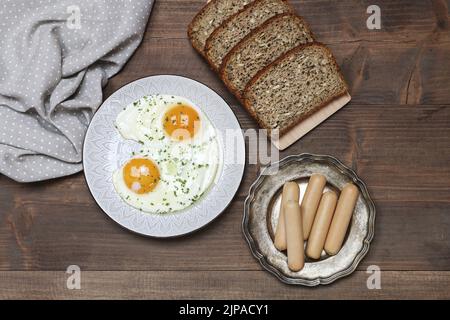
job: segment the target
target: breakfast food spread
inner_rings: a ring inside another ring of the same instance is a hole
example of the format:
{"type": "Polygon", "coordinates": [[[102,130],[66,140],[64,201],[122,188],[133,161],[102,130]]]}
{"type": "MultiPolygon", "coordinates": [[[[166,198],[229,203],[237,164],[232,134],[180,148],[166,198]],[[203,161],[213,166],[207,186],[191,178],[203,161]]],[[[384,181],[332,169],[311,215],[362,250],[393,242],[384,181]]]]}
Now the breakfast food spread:
{"type": "Polygon", "coordinates": [[[332,53],[325,45],[316,42],[306,22],[297,16],[289,3],[281,0],[260,0],[248,1],[238,10],[235,1],[213,0],[193,20],[188,32],[192,45],[206,58],[212,69],[216,71],[230,91],[237,97],[262,128],[266,129],[277,148],[284,149],[294,141],[283,140],[282,145],[277,142],[281,138],[291,135],[297,139],[338,110],[349,101],[348,88],[332,53]],[[200,30],[199,25],[209,26],[196,33],[191,30],[200,30]],[[211,10],[216,6],[221,6],[222,12],[211,10]],[[306,127],[297,128],[304,122],[306,127]]]}
{"type": "Polygon", "coordinates": [[[115,126],[124,139],[134,140],[140,144],[140,151],[131,155],[129,160],[113,174],[113,183],[116,191],[125,202],[134,207],[146,212],[155,213],[166,213],[178,211],[187,208],[200,199],[213,183],[217,172],[220,160],[220,152],[215,129],[203,112],[190,101],[181,97],[166,95],[156,95],[144,97],[126,107],[117,117],[115,126]]]}
{"type": "Polygon", "coordinates": [[[335,213],[326,239],[325,246],[325,251],[330,255],[334,255],[338,253],[341,248],[356,204],[359,194],[358,188],[355,185],[348,183],[342,190],[337,204],[335,213]]]}
{"type": "Polygon", "coordinates": [[[304,264],[304,245],[302,227],[302,217],[300,207],[298,201],[288,201],[285,206],[285,218],[286,232],[287,244],[288,264],[289,268],[293,271],[299,271],[303,268],[304,264]]]}
{"type": "Polygon", "coordinates": [[[277,227],[274,239],[274,246],[280,251],[287,250],[287,259],[289,269],[294,272],[301,271],[305,263],[305,244],[306,240],[306,255],[312,259],[320,259],[323,249],[329,255],[334,255],[338,253],[342,246],[359,194],[358,188],[351,183],[346,184],[340,193],[339,200],[337,194],[333,191],[324,191],[327,182],[325,176],[318,174],[313,174],[309,180],[301,205],[299,203],[300,191],[297,182],[292,181],[284,183],[277,227]],[[309,236],[304,235],[306,229],[309,236]],[[305,224],[306,219],[311,221],[305,224]]]}
{"type": "MultiPolygon", "coordinates": [[[[348,88],[332,53],[325,45],[316,41],[306,22],[296,14],[288,2],[281,0],[262,0],[246,1],[239,6],[235,1],[211,0],[192,21],[188,33],[192,44],[206,59],[211,67],[259,124],[270,133],[275,133],[273,142],[277,146],[280,137],[301,137],[303,130],[297,130],[303,120],[308,131],[321,122],[320,117],[327,117],[331,115],[330,110],[336,111],[349,101],[348,88]],[[305,123],[314,118],[314,125],[305,123]],[[319,115],[321,109],[327,110],[319,115]],[[221,10],[213,10],[219,6],[221,10]]],[[[297,182],[286,182],[283,187],[278,220],[273,240],[275,248],[280,251],[287,250],[289,268],[293,271],[301,271],[305,262],[305,250],[304,241],[306,241],[306,255],[312,259],[319,259],[324,249],[327,254],[333,255],[340,251],[358,196],[358,188],[351,183],[342,190],[339,200],[336,193],[332,191],[324,192],[327,182],[325,177],[319,174],[313,174],[310,178],[301,204],[299,203],[300,191],[297,182]]]]}
{"type": "Polygon", "coordinates": [[[286,182],[283,188],[280,210],[279,219],[276,230],[274,243],[277,249],[281,251],[286,250],[287,246],[286,234],[285,225],[285,207],[287,202],[290,201],[299,202],[299,198],[300,192],[298,184],[294,182],[286,182]]]}
{"type": "Polygon", "coordinates": [[[303,218],[303,232],[304,240],[307,240],[309,236],[311,228],[313,224],[314,220],[322,195],[324,188],[326,184],[326,179],[323,175],[315,174],[310,177],[308,185],[303,199],[301,205],[302,212],[303,218]]]}

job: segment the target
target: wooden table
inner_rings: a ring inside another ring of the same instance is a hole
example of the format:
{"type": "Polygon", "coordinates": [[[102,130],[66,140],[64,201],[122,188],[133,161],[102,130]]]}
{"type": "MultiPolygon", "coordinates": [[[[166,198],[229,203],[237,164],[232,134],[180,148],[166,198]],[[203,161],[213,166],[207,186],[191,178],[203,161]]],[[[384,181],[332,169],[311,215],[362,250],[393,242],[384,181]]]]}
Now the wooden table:
{"type": "MultiPolygon", "coordinates": [[[[306,0],[292,1],[299,13],[307,19],[318,39],[331,47],[351,88],[353,99],[349,105],[284,152],[281,156],[305,152],[333,155],[354,169],[367,184],[377,207],[377,215],[375,236],[369,253],[352,275],[328,286],[311,289],[284,285],[263,269],[252,256],[242,234],[241,227],[244,200],[257,172],[257,166],[247,166],[243,182],[231,206],[209,227],[189,236],[172,240],[157,240],[145,238],[125,231],[101,212],[89,193],[82,174],[58,180],[28,185],[16,183],[0,176],[0,298],[273,298],[277,299],[354,298],[450,298],[450,61],[449,0],[423,1],[376,1],[382,11],[382,30],[368,30],[366,9],[373,2],[350,0],[306,0]],[[65,269],[70,265],[79,265],[82,271],[82,290],[67,290],[65,269]],[[381,267],[381,290],[367,290],[367,270],[372,264],[381,267]]],[[[196,79],[209,85],[225,98],[237,115],[243,128],[256,128],[255,123],[231,95],[191,47],[186,36],[186,25],[203,4],[204,0],[157,0],[143,43],[122,72],[110,81],[106,89],[105,98],[124,84],[145,76],[159,74],[178,74],[196,79]]]]}

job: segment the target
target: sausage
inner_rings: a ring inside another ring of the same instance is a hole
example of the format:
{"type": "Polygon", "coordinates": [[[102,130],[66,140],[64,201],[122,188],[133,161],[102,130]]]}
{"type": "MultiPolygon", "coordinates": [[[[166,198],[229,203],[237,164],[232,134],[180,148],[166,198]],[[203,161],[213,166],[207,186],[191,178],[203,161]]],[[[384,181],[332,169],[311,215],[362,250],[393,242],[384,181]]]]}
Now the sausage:
{"type": "Polygon", "coordinates": [[[288,201],[285,205],[285,223],[286,231],[287,247],[288,265],[289,269],[295,272],[299,271],[303,268],[304,264],[304,246],[301,211],[299,203],[296,201],[288,201]]]}
{"type": "Polygon", "coordinates": [[[325,242],[327,235],[333,216],[336,206],[338,198],[335,192],[329,191],[322,195],[319,206],[310,234],[307,246],[306,253],[308,257],[315,259],[319,259],[321,255],[325,242]]]}
{"type": "Polygon", "coordinates": [[[310,232],[319,204],[326,183],[326,179],[323,175],[317,174],[313,174],[310,178],[301,205],[301,211],[303,215],[303,232],[304,240],[308,239],[310,232]]]}
{"type": "Polygon", "coordinates": [[[299,202],[299,196],[300,192],[298,184],[294,182],[288,182],[284,184],[283,189],[278,222],[276,230],[274,244],[276,248],[280,251],[286,250],[287,246],[286,239],[285,222],[284,205],[289,201],[299,202]]]}
{"type": "Polygon", "coordinates": [[[325,251],[330,255],[334,255],[338,253],[342,246],[345,235],[353,214],[354,209],[359,195],[359,191],[357,187],[351,183],[347,183],[344,187],[341,192],[337,205],[336,209],[325,243],[325,251]]]}

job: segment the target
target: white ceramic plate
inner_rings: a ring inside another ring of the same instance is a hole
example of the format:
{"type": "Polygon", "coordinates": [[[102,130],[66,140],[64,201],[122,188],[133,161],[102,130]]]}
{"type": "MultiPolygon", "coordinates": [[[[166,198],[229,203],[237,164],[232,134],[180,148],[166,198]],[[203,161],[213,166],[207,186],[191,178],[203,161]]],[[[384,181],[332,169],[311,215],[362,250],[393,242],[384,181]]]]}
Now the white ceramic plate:
{"type": "Polygon", "coordinates": [[[118,90],[107,99],[95,114],[87,131],[83,152],[84,172],[88,186],[94,198],[103,211],[116,222],[127,229],[140,234],[155,237],[170,237],[183,235],[194,231],[208,224],[224,211],[235,195],[241,182],[245,165],[245,145],[240,125],[231,109],[219,95],[206,86],[196,81],[184,77],[169,75],[161,75],[144,78],[131,83],[118,90]],[[181,96],[190,100],[203,111],[217,130],[223,163],[218,172],[216,182],[202,198],[192,206],[182,211],[163,215],[142,212],[126,204],[115,191],[112,181],[113,172],[119,168],[129,159],[132,152],[139,150],[139,143],[123,139],[114,126],[114,122],[118,114],[124,107],[146,95],[163,94],[181,96]],[[226,133],[239,132],[232,143],[226,143],[226,133]]]}

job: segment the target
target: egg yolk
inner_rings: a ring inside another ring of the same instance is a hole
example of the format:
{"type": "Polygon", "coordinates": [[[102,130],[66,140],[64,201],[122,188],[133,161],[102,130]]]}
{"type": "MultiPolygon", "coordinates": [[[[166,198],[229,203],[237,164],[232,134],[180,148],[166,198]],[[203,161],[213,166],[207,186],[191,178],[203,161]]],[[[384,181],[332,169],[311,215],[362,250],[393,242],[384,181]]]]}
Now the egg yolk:
{"type": "Polygon", "coordinates": [[[151,192],[155,188],[158,183],[160,179],[160,175],[159,170],[152,160],[143,158],[136,158],[131,160],[124,166],[123,173],[124,180],[127,187],[134,192],[138,194],[143,194],[151,192]]]}
{"type": "Polygon", "coordinates": [[[188,105],[184,104],[179,104],[170,108],[165,114],[163,120],[163,126],[166,133],[170,137],[175,140],[180,141],[186,140],[192,138],[196,133],[200,125],[200,120],[199,115],[195,109],[188,105]]]}

